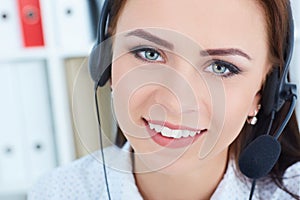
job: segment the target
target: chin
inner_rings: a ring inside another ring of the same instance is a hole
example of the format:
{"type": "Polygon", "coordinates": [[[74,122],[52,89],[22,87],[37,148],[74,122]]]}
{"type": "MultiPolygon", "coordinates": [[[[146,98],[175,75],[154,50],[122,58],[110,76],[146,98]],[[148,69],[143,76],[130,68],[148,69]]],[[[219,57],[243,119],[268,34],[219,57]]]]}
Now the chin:
{"type": "Polygon", "coordinates": [[[199,169],[200,165],[201,165],[199,159],[196,158],[187,160],[183,158],[181,159],[179,159],[173,163],[159,170],[158,172],[167,175],[184,175],[188,174],[188,173],[196,170],[199,169]]]}
{"type": "Polygon", "coordinates": [[[192,155],[185,152],[174,151],[174,149],[165,149],[160,151],[154,152],[150,154],[149,153],[141,154],[136,154],[135,161],[136,166],[135,169],[137,173],[153,173],[158,172],[167,175],[174,175],[185,174],[188,172],[198,168],[198,170],[200,165],[204,162],[199,159],[196,153],[192,155]]]}

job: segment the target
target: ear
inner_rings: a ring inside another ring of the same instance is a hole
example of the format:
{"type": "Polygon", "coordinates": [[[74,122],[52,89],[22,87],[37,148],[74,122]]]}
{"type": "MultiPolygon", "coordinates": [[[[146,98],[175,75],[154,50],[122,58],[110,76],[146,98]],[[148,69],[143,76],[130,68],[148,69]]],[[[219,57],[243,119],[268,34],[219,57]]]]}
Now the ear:
{"type": "Polygon", "coordinates": [[[258,91],[255,96],[254,98],[251,106],[248,113],[248,116],[256,116],[256,115],[260,109],[261,104],[260,106],[261,95],[260,91],[258,91]]]}

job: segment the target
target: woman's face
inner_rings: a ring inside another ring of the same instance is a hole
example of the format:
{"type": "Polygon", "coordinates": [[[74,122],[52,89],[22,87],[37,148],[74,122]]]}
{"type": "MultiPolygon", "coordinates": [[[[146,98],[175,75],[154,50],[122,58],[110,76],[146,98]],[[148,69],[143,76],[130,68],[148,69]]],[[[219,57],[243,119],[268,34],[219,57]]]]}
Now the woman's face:
{"type": "Polygon", "coordinates": [[[260,99],[259,91],[269,68],[267,40],[265,21],[262,10],[255,1],[241,0],[190,0],[186,1],[178,0],[128,0],[118,20],[114,42],[114,59],[112,67],[112,77],[113,103],[116,117],[120,127],[132,146],[135,152],[144,163],[147,170],[173,169],[178,171],[203,165],[216,164],[220,158],[226,156],[228,147],[239,134],[248,116],[254,114],[260,99]]]}

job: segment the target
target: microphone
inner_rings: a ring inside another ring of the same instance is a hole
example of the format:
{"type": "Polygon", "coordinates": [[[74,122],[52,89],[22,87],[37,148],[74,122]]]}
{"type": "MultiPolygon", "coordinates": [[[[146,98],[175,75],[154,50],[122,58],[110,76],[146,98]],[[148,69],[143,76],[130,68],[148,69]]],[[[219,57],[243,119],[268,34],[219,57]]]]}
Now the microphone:
{"type": "Polygon", "coordinates": [[[249,178],[253,179],[257,179],[266,175],[269,173],[277,161],[279,157],[281,151],[281,147],[279,143],[273,136],[267,135],[262,135],[257,138],[249,145],[246,148],[242,153],[239,159],[239,165],[241,172],[249,178]]]}
{"type": "Polygon", "coordinates": [[[278,130],[274,136],[268,135],[262,135],[257,138],[247,146],[240,156],[239,160],[239,164],[240,170],[243,174],[249,178],[253,179],[257,179],[267,175],[271,171],[273,167],[276,163],[280,155],[281,149],[280,143],[277,140],[283,131],[289,120],[292,115],[294,109],[296,105],[296,97],[297,96],[293,95],[292,101],[287,115],[278,130]]]}

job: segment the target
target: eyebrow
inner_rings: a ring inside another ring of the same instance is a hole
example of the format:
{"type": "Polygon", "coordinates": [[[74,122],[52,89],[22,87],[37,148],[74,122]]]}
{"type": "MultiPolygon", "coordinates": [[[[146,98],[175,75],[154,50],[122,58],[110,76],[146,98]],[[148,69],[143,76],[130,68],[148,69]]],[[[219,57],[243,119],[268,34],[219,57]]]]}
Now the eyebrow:
{"type": "MultiPolygon", "coordinates": [[[[150,33],[142,29],[136,29],[126,34],[127,38],[129,36],[134,36],[147,40],[156,44],[164,47],[170,50],[172,50],[174,49],[174,45],[173,44],[150,33]]],[[[200,55],[203,56],[217,56],[215,55],[223,56],[236,55],[244,57],[248,59],[248,60],[252,60],[252,58],[247,54],[241,50],[236,48],[228,48],[226,49],[209,49],[200,51],[200,55]]]]}
{"type": "Polygon", "coordinates": [[[137,29],[135,30],[130,32],[125,36],[134,36],[139,37],[143,39],[147,40],[156,44],[164,47],[168,49],[172,50],[174,49],[174,45],[171,43],[156,36],[152,35],[152,34],[141,29],[137,29]]]}
{"type": "Polygon", "coordinates": [[[227,49],[209,49],[201,51],[200,50],[200,55],[203,56],[217,56],[215,55],[223,56],[236,55],[244,57],[248,59],[248,60],[252,60],[252,58],[247,54],[241,50],[239,49],[233,48],[229,48],[227,49]]]}

